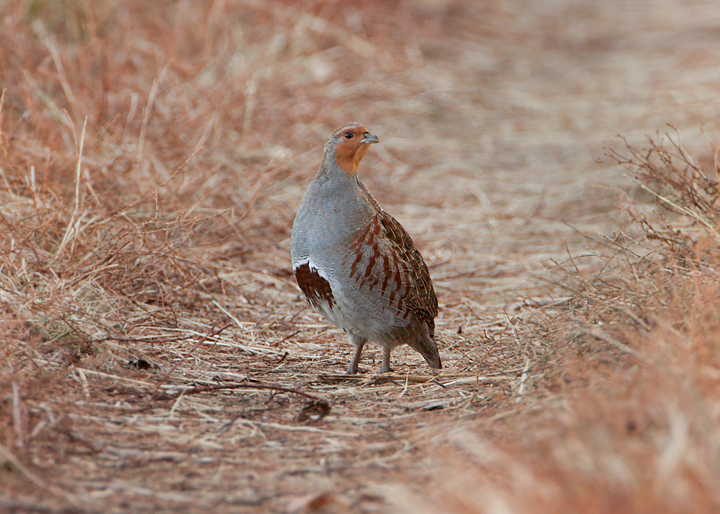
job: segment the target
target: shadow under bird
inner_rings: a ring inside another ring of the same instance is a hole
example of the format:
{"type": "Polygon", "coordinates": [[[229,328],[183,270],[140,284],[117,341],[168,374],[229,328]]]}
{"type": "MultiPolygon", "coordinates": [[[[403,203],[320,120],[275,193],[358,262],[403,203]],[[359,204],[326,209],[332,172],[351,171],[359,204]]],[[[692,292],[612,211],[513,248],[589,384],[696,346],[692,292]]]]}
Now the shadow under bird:
{"type": "Polygon", "coordinates": [[[438,304],[427,266],[409,235],[396,219],[383,211],[358,178],[358,168],[370,145],[380,141],[362,125],[351,124],[336,131],[325,145],[323,159],[318,172],[303,198],[292,229],[291,255],[294,273],[298,284],[308,302],[331,322],[344,330],[355,349],[347,374],[356,374],[365,342],[372,341],[383,348],[382,372],[390,372],[390,353],[397,346],[407,344],[422,355],[430,367],[440,370],[441,364],[434,333],[438,304]]]}

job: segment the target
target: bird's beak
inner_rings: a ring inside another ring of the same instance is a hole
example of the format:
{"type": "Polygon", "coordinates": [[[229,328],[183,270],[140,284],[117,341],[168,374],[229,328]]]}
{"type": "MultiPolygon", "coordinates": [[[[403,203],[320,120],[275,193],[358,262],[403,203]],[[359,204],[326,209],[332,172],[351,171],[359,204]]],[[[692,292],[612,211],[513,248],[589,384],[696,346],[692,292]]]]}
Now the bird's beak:
{"type": "Polygon", "coordinates": [[[378,137],[369,133],[365,133],[363,139],[359,142],[369,144],[375,143],[379,143],[379,141],[378,137]]]}

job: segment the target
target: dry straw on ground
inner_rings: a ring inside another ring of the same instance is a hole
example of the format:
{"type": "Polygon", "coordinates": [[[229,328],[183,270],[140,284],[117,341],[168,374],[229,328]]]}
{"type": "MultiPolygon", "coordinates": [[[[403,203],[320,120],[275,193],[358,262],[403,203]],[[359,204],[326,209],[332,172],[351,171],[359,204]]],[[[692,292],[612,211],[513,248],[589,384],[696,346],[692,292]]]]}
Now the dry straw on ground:
{"type": "Polygon", "coordinates": [[[0,508],[14,512],[711,512],[720,509],[719,484],[717,180],[717,30],[720,14],[713,2],[577,2],[365,1],[362,6],[338,1],[110,2],[11,0],[0,5],[0,508]],[[350,351],[339,334],[302,302],[289,269],[289,233],[295,211],[330,130],[347,121],[361,121],[381,136],[360,170],[368,188],[409,230],[428,261],[440,302],[438,331],[445,370],[435,376],[413,351],[395,351],[393,375],[377,376],[379,352],[367,351],[361,376],[342,376],[350,351]]]}

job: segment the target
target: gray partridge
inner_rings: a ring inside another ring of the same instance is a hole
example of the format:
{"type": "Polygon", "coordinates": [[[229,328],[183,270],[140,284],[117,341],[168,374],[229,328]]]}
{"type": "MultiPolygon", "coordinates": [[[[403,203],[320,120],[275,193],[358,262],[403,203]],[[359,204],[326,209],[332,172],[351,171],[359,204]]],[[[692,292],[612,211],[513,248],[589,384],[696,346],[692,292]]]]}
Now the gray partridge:
{"type": "Polygon", "coordinates": [[[411,238],[397,220],[383,211],[358,178],[358,166],[371,144],[380,142],[363,125],[351,124],[336,131],[325,145],[322,163],[303,198],[292,229],[291,255],[294,273],[298,284],[309,303],[327,319],[345,331],[355,350],[346,373],[356,374],[364,345],[369,339],[383,348],[382,372],[390,372],[390,353],[397,346],[407,344],[422,355],[431,368],[441,369],[441,362],[434,336],[434,319],[437,315],[438,305],[427,266],[411,238]]]}

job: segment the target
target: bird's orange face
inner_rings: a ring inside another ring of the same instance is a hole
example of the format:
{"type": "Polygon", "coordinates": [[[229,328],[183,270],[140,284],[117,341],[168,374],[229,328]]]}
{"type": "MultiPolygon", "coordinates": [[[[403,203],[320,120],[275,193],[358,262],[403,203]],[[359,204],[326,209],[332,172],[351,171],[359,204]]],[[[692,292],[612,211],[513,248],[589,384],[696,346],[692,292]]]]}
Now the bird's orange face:
{"type": "Polygon", "coordinates": [[[337,141],[335,148],[335,160],[339,168],[346,172],[349,176],[353,176],[358,170],[359,164],[365,155],[368,149],[370,144],[379,142],[377,136],[370,134],[366,127],[362,125],[353,124],[340,129],[335,132],[331,141],[337,141]]]}

